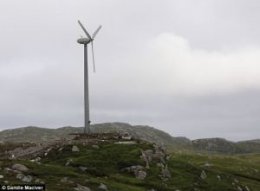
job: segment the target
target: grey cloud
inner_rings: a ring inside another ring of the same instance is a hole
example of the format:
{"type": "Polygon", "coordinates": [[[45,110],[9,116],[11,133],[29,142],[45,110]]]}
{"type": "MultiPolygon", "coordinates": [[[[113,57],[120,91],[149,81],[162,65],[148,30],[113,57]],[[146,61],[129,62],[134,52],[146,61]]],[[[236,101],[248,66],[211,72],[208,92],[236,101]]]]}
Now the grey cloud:
{"type": "MultiPolygon", "coordinates": [[[[104,25],[95,42],[97,74],[90,74],[92,122],[123,121],[135,124],[153,125],[174,135],[183,135],[191,138],[220,136],[236,140],[254,138],[259,138],[258,121],[259,107],[259,91],[250,89],[258,88],[257,79],[248,82],[246,86],[237,90],[218,94],[219,90],[209,94],[195,95],[191,92],[187,95],[178,95],[170,88],[176,88],[177,81],[167,82],[181,73],[177,70],[167,74],[163,73],[168,70],[165,56],[177,54],[171,50],[172,46],[161,52],[153,52],[155,38],[163,34],[172,34],[181,37],[189,42],[192,50],[214,51],[218,53],[224,49],[234,52],[242,47],[255,46],[255,50],[259,49],[260,39],[259,35],[260,2],[256,0],[204,1],[195,1],[191,0],[181,1],[174,0],[156,1],[147,0],[143,1],[122,1],[118,0],[106,1],[88,1],[84,0],[74,1],[42,0],[36,2],[32,0],[20,1],[16,0],[10,1],[5,0],[0,2],[0,22],[1,26],[0,45],[0,129],[30,125],[54,127],[65,125],[72,125],[79,126],[83,124],[83,51],[81,46],[76,43],[77,38],[84,34],[77,25],[77,19],[81,19],[91,32],[100,24],[104,25]]],[[[253,66],[243,65],[250,77],[253,66]]],[[[181,82],[178,90],[183,90],[183,82],[181,82]]],[[[214,84],[209,84],[209,87],[215,88],[214,84]]],[[[212,81],[211,75],[206,81],[212,81]]],[[[256,57],[253,52],[252,61],[256,57]]],[[[223,85],[230,82],[224,80],[223,85]]],[[[190,70],[192,75],[197,72],[190,70]]],[[[256,68],[254,76],[258,75],[256,68]]],[[[238,83],[239,88],[243,81],[238,83]]]]}

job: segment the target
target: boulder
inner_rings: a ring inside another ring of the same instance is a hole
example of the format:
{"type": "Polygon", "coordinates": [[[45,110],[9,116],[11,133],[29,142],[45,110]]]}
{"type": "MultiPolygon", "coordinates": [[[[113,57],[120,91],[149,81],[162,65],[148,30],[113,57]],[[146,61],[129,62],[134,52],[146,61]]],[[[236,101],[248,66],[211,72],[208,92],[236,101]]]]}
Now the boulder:
{"type": "Polygon", "coordinates": [[[135,172],[135,174],[136,178],[140,180],[144,180],[146,178],[147,174],[146,172],[142,170],[139,170],[135,172]]]}
{"type": "Polygon", "coordinates": [[[162,178],[165,178],[163,179],[167,178],[166,179],[171,178],[171,174],[169,170],[167,164],[164,169],[163,167],[161,172],[162,178]]]}
{"type": "Polygon", "coordinates": [[[105,184],[101,183],[99,187],[98,188],[98,189],[106,191],[108,190],[107,186],[105,184]]]}
{"type": "Polygon", "coordinates": [[[25,182],[30,183],[32,181],[33,177],[29,175],[25,176],[21,179],[24,183],[25,182]]]}
{"type": "Polygon", "coordinates": [[[79,184],[78,183],[76,188],[74,188],[74,190],[79,191],[91,191],[91,189],[85,186],[83,186],[79,184]]]}
{"type": "Polygon", "coordinates": [[[79,166],[79,169],[84,172],[85,171],[87,170],[87,167],[83,166],[79,166]]]}
{"type": "Polygon", "coordinates": [[[75,145],[73,145],[72,150],[72,152],[79,152],[80,151],[78,147],[75,145]]]}
{"type": "Polygon", "coordinates": [[[73,161],[72,159],[68,159],[65,165],[65,166],[69,166],[73,161]]]}
{"type": "Polygon", "coordinates": [[[97,149],[101,148],[98,146],[100,145],[92,145],[92,148],[97,149]]]}
{"type": "Polygon", "coordinates": [[[12,167],[13,170],[16,170],[22,172],[27,172],[29,170],[25,165],[19,164],[14,164],[12,167]]]}
{"type": "Polygon", "coordinates": [[[206,172],[203,170],[201,173],[200,178],[202,179],[206,179],[207,177],[206,172]]]}

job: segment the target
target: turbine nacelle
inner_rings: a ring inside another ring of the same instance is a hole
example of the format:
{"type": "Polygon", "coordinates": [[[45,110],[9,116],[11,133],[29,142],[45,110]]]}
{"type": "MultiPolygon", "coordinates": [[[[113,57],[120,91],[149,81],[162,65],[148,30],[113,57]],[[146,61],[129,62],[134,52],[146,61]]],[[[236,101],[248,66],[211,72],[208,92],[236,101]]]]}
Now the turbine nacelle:
{"type": "Polygon", "coordinates": [[[90,43],[91,41],[91,39],[87,38],[80,38],[76,41],[80,44],[85,44],[83,45],[90,43]]]}
{"type": "Polygon", "coordinates": [[[87,44],[91,43],[92,54],[93,68],[94,73],[95,71],[95,64],[94,49],[94,44],[93,42],[95,37],[101,28],[102,26],[100,25],[91,36],[81,22],[78,19],[78,23],[86,35],[85,39],[84,37],[83,37],[77,40],[78,43],[81,44],[87,45],[87,44]]]}

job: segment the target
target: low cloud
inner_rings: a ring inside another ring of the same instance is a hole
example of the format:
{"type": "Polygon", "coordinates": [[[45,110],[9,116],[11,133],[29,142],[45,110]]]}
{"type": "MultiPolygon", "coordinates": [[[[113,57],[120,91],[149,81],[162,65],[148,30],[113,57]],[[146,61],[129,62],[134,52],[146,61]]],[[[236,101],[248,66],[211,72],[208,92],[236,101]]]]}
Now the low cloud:
{"type": "Polygon", "coordinates": [[[162,94],[185,95],[189,96],[198,95],[222,94],[231,93],[248,89],[260,88],[260,47],[251,47],[239,48],[235,50],[225,49],[214,51],[192,48],[190,45],[188,40],[180,36],[168,33],[163,33],[147,43],[144,49],[140,51],[141,55],[137,57],[139,59],[132,58],[124,69],[128,70],[122,73],[120,86],[123,87],[127,86],[134,87],[136,92],[141,92],[145,94],[150,93],[155,94],[159,92],[162,94]]]}

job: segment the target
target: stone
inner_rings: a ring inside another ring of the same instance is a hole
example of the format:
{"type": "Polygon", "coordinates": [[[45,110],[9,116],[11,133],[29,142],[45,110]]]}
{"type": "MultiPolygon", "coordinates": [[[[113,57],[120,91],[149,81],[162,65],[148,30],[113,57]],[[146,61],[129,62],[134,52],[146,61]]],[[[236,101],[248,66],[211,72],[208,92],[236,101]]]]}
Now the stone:
{"type": "Polygon", "coordinates": [[[239,185],[237,188],[238,191],[243,191],[243,190],[239,185]]]}
{"type": "Polygon", "coordinates": [[[27,172],[29,170],[25,165],[19,164],[14,164],[12,167],[13,170],[16,170],[22,172],[27,172]]]}
{"type": "Polygon", "coordinates": [[[37,178],[37,180],[36,178],[34,182],[36,183],[40,183],[41,180],[37,178]]]}
{"type": "Polygon", "coordinates": [[[157,163],[157,165],[156,163],[157,167],[162,168],[164,168],[164,164],[162,163],[157,163]]]}
{"type": "Polygon", "coordinates": [[[91,189],[85,186],[83,186],[79,184],[78,183],[76,188],[74,188],[74,190],[79,191],[91,191],[91,189]]]}
{"type": "Polygon", "coordinates": [[[135,172],[135,174],[136,178],[140,180],[144,180],[146,178],[147,174],[146,172],[142,170],[139,170],[135,172]]]}
{"type": "Polygon", "coordinates": [[[206,172],[203,170],[201,173],[200,178],[202,179],[206,179],[207,177],[206,172]]]}
{"type": "Polygon", "coordinates": [[[24,183],[25,182],[30,183],[32,181],[33,177],[29,175],[25,176],[21,179],[24,183]]]}
{"type": "Polygon", "coordinates": [[[80,151],[78,147],[75,145],[73,145],[72,150],[72,152],[79,152],[80,151]]]}
{"type": "Polygon", "coordinates": [[[171,178],[171,174],[169,170],[167,164],[164,169],[163,167],[161,173],[163,178],[168,178],[166,179],[171,178]]]}
{"type": "Polygon", "coordinates": [[[68,177],[64,177],[59,181],[63,183],[67,183],[68,181],[68,177]]]}
{"type": "Polygon", "coordinates": [[[73,161],[72,159],[68,159],[65,165],[65,166],[69,166],[73,161]]]}
{"type": "Polygon", "coordinates": [[[20,173],[16,175],[16,178],[22,180],[24,176],[24,175],[20,173]]]}
{"type": "Polygon", "coordinates": [[[108,190],[107,186],[105,184],[101,183],[98,188],[98,189],[106,191],[108,190]]]}
{"type": "Polygon", "coordinates": [[[84,172],[85,171],[87,170],[87,167],[83,166],[80,166],[79,169],[84,172]]]}
{"type": "Polygon", "coordinates": [[[3,179],[5,177],[2,175],[0,175],[0,179],[3,179]]]}
{"type": "Polygon", "coordinates": [[[101,148],[97,145],[92,145],[92,148],[97,149],[101,148]]]}
{"type": "Polygon", "coordinates": [[[35,163],[40,164],[40,162],[39,162],[41,159],[41,157],[36,157],[36,158],[29,161],[33,162],[37,162],[35,163]]]}
{"type": "Polygon", "coordinates": [[[141,170],[145,169],[144,168],[143,166],[139,165],[134,165],[123,169],[123,171],[134,172],[141,170]]]}
{"type": "Polygon", "coordinates": [[[220,181],[221,180],[221,176],[219,175],[217,175],[217,179],[220,181]]]}
{"type": "Polygon", "coordinates": [[[152,159],[153,151],[149,149],[150,150],[144,150],[146,151],[141,150],[142,156],[141,154],[141,159],[143,159],[146,164],[146,168],[149,169],[150,167],[149,163],[153,160],[152,159]]]}
{"type": "Polygon", "coordinates": [[[213,166],[213,165],[207,162],[202,166],[206,167],[210,167],[213,166]]]}

